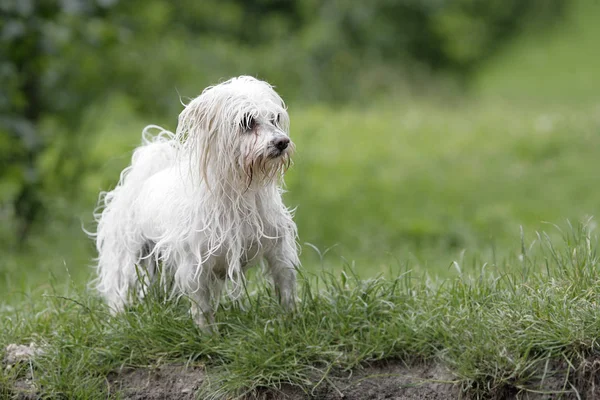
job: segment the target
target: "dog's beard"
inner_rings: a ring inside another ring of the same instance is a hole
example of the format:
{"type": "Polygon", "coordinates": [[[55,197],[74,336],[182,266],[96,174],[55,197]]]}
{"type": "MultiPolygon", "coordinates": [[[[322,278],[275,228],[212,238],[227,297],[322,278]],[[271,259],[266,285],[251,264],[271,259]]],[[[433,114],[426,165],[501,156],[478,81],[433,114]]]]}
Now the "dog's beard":
{"type": "Polygon", "coordinates": [[[264,152],[257,155],[248,154],[242,161],[243,171],[246,181],[247,187],[250,187],[253,183],[260,184],[264,184],[275,181],[282,178],[291,165],[291,156],[293,152],[293,142],[288,147],[282,151],[274,147],[270,147],[264,152]]]}
{"type": "Polygon", "coordinates": [[[287,149],[282,150],[275,148],[273,148],[268,152],[267,157],[269,159],[278,159],[279,157],[283,157],[285,156],[287,152],[286,151],[287,149]]]}

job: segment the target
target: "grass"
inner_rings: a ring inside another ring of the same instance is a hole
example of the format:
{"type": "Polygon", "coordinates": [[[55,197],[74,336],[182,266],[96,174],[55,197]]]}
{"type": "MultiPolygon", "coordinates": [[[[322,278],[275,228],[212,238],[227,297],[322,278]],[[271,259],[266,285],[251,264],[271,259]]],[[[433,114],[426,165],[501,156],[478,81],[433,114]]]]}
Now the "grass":
{"type": "Polygon", "coordinates": [[[536,238],[537,257],[529,256],[530,246],[522,246],[522,253],[501,263],[478,264],[479,276],[458,274],[455,278],[433,282],[405,269],[393,279],[380,278],[360,279],[353,268],[303,275],[297,312],[284,314],[277,304],[268,285],[257,283],[238,301],[225,303],[217,313],[218,335],[203,335],[197,330],[188,314],[185,300],[164,304],[159,297],[151,296],[125,313],[114,317],[107,314],[107,309],[78,284],[49,291],[41,301],[19,303],[14,309],[1,311],[0,345],[31,340],[44,347],[45,353],[28,365],[4,371],[0,383],[0,393],[10,397],[10,383],[31,369],[42,398],[105,398],[108,393],[106,374],[123,366],[148,366],[172,362],[206,365],[210,377],[201,388],[202,398],[219,398],[254,393],[261,387],[275,388],[283,384],[298,386],[309,393],[336,375],[376,360],[397,358],[409,363],[428,361],[442,364],[450,369],[465,392],[475,396],[492,396],[519,390],[548,390],[548,380],[561,378],[557,392],[583,390],[587,361],[598,355],[600,275],[597,241],[590,231],[590,226],[580,226],[564,232],[564,242],[556,243],[543,233],[536,238]]]}

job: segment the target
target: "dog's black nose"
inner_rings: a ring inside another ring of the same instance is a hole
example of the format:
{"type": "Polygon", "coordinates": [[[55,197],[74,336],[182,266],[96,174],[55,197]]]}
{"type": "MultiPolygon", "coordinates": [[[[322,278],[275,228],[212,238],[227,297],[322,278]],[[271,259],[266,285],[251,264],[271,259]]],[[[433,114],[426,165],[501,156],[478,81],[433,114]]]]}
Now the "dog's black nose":
{"type": "Polygon", "coordinates": [[[284,136],[278,138],[273,141],[273,145],[279,150],[282,151],[286,149],[287,148],[290,141],[290,139],[284,136]]]}

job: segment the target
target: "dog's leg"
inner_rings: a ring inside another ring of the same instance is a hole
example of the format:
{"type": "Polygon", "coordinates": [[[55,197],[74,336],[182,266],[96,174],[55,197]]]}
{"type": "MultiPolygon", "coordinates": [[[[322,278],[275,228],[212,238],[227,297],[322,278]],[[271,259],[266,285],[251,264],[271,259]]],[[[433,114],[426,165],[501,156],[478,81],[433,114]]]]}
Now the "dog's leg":
{"type": "Polygon", "coordinates": [[[126,297],[122,295],[115,291],[111,291],[113,292],[103,294],[112,316],[116,315],[123,311],[127,302],[126,297]]]}
{"type": "Polygon", "coordinates": [[[139,282],[138,287],[139,291],[138,296],[140,299],[144,298],[154,283],[158,270],[158,256],[153,252],[155,244],[152,242],[147,242],[141,248],[138,269],[137,273],[139,282]]]}
{"type": "Polygon", "coordinates": [[[214,314],[218,306],[222,289],[225,281],[214,277],[211,279],[207,279],[200,283],[199,290],[191,294],[190,297],[192,302],[191,309],[192,317],[199,328],[208,333],[216,333],[217,331],[214,314]]]}
{"type": "Polygon", "coordinates": [[[276,293],[283,308],[289,311],[293,309],[295,304],[296,288],[296,272],[295,265],[299,264],[295,247],[285,240],[279,240],[272,248],[265,252],[265,258],[268,263],[268,272],[271,276],[274,284],[276,293]]]}
{"type": "Polygon", "coordinates": [[[190,294],[192,318],[198,327],[204,331],[212,332],[212,325],[214,322],[214,314],[210,300],[210,294],[208,286],[203,283],[201,283],[196,291],[190,294]]]}
{"type": "Polygon", "coordinates": [[[199,328],[206,332],[211,333],[216,331],[214,324],[214,312],[217,307],[224,281],[217,278],[212,272],[212,268],[204,264],[199,274],[194,281],[187,284],[188,290],[186,290],[191,302],[191,314],[195,322],[199,328]]]}

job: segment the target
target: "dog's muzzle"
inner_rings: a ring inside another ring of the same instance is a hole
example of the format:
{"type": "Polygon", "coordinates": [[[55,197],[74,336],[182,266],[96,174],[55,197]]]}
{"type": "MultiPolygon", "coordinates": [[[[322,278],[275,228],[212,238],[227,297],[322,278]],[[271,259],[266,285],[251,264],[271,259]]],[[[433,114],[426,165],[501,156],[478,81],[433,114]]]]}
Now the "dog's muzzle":
{"type": "Polygon", "coordinates": [[[282,155],[284,152],[288,147],[290,142],[290,139],[286,136],[281,135],[283,136],[279,136],[272,140],[271,145],[273,146],[273,150],[270,155],[271,157],[276,158],[282,155]]]}
{"type": "Polygon", "coordinates": [[[277,138],[273,140],[273,144],[275,148],[281,152],[287,148],[291,140],[287,137],[283,136],[277,138]]]}

